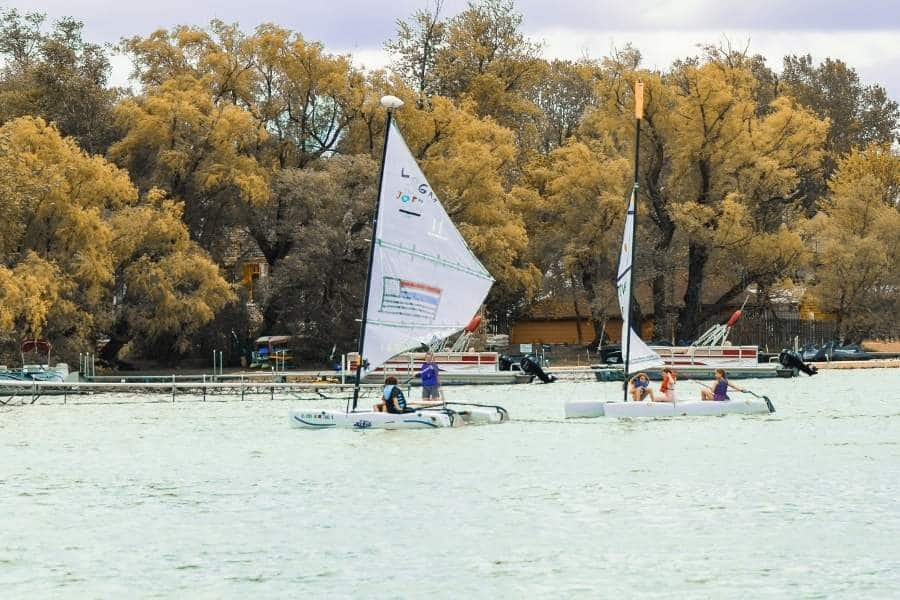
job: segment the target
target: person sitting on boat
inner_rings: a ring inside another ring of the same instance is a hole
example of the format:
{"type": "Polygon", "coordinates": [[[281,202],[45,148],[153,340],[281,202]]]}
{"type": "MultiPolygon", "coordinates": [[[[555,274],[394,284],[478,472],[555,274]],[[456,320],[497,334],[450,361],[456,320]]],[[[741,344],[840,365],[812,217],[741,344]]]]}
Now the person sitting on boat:
{"type": "Polygon", "coordinates": [[[407,406],[405,397],[398,384],[397,378],[393,376],[388,376],[385,380],[382,401],[372,408],[377,412],[386,412],[396,414],[415,412],[415,410],[407,406]]]}
{"type": "Polygon", "coordinates": [[[416,375],[422,379],[422,401],[429,400],[442,401],[442,394],[440,389],[439,372],[439,368],[435,361],[434,353],[429,350],[421,367],[420,373],[416,375]]]}
{"type": "Polygon", "coordinates": [[[633,401],[637,402],[643,400],[649,396],[652,401],[652,392],[649,387],[649,377],[644,373],[638,373],[629,380],[629,388],[633,401]]]}
{"type": "Polygon", "coordinates": [[[727,379],[726,374],[724,369],[718,368],[715,371],[716,382],[714,388],[704,387],[701,391],[701,400],[710,401],[723,401],[730,400],[727,394],[728,386],[743,393],[743,389],[731,383],[727,379]]]}
{"type": "Polygon", "coordinates": [[[676,402],[675,391],[675,384],[677,377],[674,371],[671,367],[664,367],[662,370],[662,383],[660,387],[660,391],[661,397],[655,399],[656,401],[671,402],[676,402]]]}

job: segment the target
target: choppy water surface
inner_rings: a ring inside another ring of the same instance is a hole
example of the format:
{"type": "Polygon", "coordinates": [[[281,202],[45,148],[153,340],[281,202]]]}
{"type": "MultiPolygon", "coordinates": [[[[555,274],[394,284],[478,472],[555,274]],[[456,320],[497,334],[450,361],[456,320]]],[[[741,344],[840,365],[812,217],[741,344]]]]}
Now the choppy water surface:
{"type": "MultiPolygon", "coordinates": [[[[775,400],[778,413],[768,416],[629,421],[607,420],[563,421],[562,404],[567,398],[618,397],[617,384],[582,383],[449,389],[453,399],[503,402],[516,420],[502,426],[403,432],[303,431],[288,428],[287,411],[293,400],[20,406],[0,410],[0,589],[3,597],[501,597],[899,597],[900,589],[900,370],[824,372],[812,378],[744,383],[775,400]]],[[[696,393],[691,384],[679,383],[680,396],[696,393]]],[[[315,406],[338,407],[340,402],[318,401],[315,406]]]]}

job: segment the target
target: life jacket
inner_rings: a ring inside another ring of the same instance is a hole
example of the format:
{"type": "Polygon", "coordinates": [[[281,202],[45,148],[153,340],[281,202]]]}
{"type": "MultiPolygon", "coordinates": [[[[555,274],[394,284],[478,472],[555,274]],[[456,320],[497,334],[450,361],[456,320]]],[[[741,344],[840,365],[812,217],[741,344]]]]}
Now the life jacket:
{"type": "Polygon", "coordinates": [[[677,377],[673,371],[669,373],[664,373],[662,383],[660,388],[660,392],[664,394],[674,388],[677,377]],[[671,384],[669,383],[671,380],[671,384]]]}
{"type": "Polygon", "coordinates": [[[404,394],[400,388],[395,385],[386,385],[383,392],[383,396],[388,413],[393,413],[397,414],[406,412],[407,408],[404,394]],[[399,410],[395,408],[393,399],[396,399],[396,404],[399,410]]]}

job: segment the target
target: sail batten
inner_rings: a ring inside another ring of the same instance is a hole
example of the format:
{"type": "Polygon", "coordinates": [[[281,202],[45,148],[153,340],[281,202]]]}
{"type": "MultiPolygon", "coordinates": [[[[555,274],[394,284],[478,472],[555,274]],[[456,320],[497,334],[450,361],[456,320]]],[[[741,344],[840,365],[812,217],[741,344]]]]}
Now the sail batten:
{"type": "Polygon", "coordinates": [[[395,355],[462,330],[478,311],[493,283],[493,278],[472,252],[444,209],[405,143],[395,124],[391,123],[386,140],[384,167],[369,284],[368,305],[363,355],[371,371],[395,355]]]}

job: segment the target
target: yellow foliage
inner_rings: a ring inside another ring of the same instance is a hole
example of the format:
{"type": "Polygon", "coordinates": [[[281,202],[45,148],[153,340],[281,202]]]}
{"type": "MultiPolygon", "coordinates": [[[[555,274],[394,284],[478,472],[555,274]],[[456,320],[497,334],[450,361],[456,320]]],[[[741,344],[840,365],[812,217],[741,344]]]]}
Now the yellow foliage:
{"type": "Polygon", "coordinates": [[[216,267],[190,239],[182,220],[181,206],[165,198],[163,191],[153,188],[142,203],[127,174],[101,158],[86,156],[71,139],[64,139],[42,120],[24,117],[0,127],[0,209],[6,216],[0,241],[0,332],[19,337],[43,335],[82,350],[116,320],[124,320],[128,331],[154,337],[175,334],[183,346],[186,336],[208,320],[232,295],[216,267]],[[157,288],[168,291],[170,301],[140,312],[157,288]],[[119,292],[119,310],[113,310],[113,294],[119,292]],[[127,320],[133,314],[138,315],[132,323],[127,320]]]}
{"type": "Polygon", "coordinates": [[[250,155],[255,147],[266,139],[267,134],[254,120],[250,113],[232,104],[217,104],[208,91],[208,83],[187,74],[165,81],[144,96],[122,102],[115,111],[120,125],[127,133],[123,139],[110,148],[110,157],[127,168],[142,186],[163,188],[172,194],[192,193],[208,196],[230,189],[236,190],[245,201],[251,204],[261,204],[268,200],[268,172],[250,155]]]}
{"type": "Polygon", "coordinates": [[[842,335],[858,338],[880,328],[883,321],[894,322],[900,315],[900,224],[900,213],[897,209],[897,183],[900,179],[900,156],[886,147],[875,146],[862,151],[855,150],[839,162],[837,170],[830,183],[832,195],[821,212],[809,225],[808,234],[817,248],[813,295],[821,309],[835,315],[842,335]]]}

